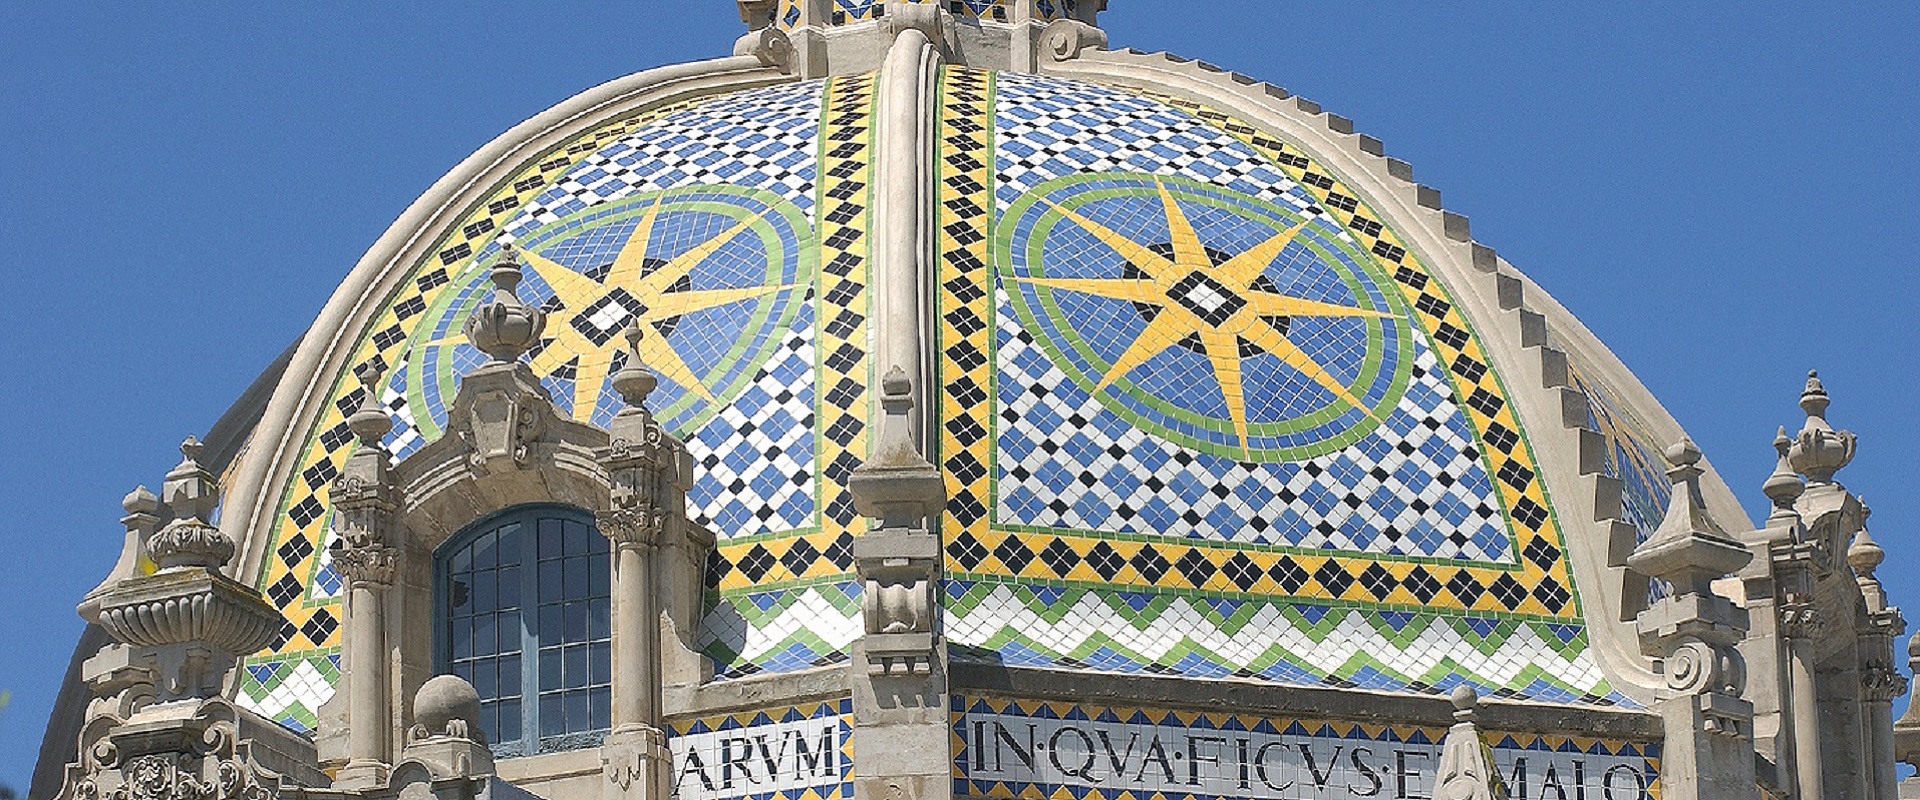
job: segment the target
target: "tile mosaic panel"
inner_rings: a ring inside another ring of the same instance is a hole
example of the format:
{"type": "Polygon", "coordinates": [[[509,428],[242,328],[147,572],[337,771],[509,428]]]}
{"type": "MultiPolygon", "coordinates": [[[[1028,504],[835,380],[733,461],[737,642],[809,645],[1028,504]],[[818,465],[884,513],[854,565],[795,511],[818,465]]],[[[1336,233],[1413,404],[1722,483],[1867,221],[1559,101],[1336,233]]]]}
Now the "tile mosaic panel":
{"type": "Polygon", "coordinates": [[[949,633],[979,657],[1040,664],[1430,691],[1452,670],[1487,691],[1563,701],[1620,702],[1590,657],[1557,526],[1517,420],[1470,327],[1438,282],[1365,205],[1296,148],[1208,109],[1053,78],[949,69],[942,75],[940,295],[943,401],[942,461],[948,476],[949,633]],[[1338,629],[1365,646],[1338,658],[1324,637],[1338,629]]]}
{"type": "Polygon", "coordinates": [[[758,800],[833,800],[852,797],[851,701],[843,700],[787,709],[669,721],[667,731],[673,755],[673,796],[686,800],[730,800],[737,797],[758,800]]]}
{"type": "MultiPolygon", "coordinates": [[[[1121,800],[1210,800],[1229,797],[1256,800],[1368,797],[1433,797],[1441,747],[1447,729],[1138,708],[1109,708],[1020,699],[955,696],[951,710],[955,796],[1121,800]]],[[[1613,798],[1635,800],[1659,796],[1660,755],[1657,743],[1481,731],[1510,796],[1518,798],[1613,798]]]]}
{"type": "MultiPolygon", "coordinates": [[[[711,601],[703,638],[722,673],[783,669],[844,657],[851,557],[843,481],[849,452],[864,452],[863,420],[840,386],[851,374],[865,378],[865,304],[865,247],[851,221],[865,219],[866,175],[842,165],[865,162],[873,85],[868,75],[697,99],[608,122],[532,160],[476,206],[413,271],[357,345],[353,365],[374,361],[389,370],[381,397],[396,425],[383,445],[397,461],[439,435],[460,376],[482,359],[458,332],[466,314],[484,298],[484,275],[505,239],[515,242],[525,267],[522,298],[549,311],[548,334],[528,359],[564,414],[603,426],[617,408],[605,379],[624,362],[618,331],[636,317],[647,331],[642,355],[663,381],[649,402],[700,462],[690,510],[722,540],[710,567],[711,601]],[[789,589],[806,601],[765,599],[789,589]]],[[[343,421],[362,397],[342,374],[282,500],[282,519],[259,584],[288,620],[267,650],[248,659],[239,697],[258,710],[295,727],[311,724],[314,710],[331,695],[338,667],[341,580],[328,564],[330,486],[352,446],[343,421]]]]}

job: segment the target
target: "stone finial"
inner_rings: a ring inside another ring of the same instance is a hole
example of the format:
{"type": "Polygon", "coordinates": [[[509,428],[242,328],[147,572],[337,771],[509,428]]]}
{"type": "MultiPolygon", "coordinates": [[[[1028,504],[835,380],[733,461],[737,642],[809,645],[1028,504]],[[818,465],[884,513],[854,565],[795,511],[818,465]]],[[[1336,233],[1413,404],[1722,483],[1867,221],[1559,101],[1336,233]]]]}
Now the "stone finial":
{"type": "Polygon", "coordinates": [[[498,363],[512,363],[537,343],[544,330],[546,315],[540,309],[526,305],[519,299],[516,289],[523,276],[511,244],[502,242],[501,255],[488,276],[496,288],[488,301],[476,308],[465,324],[465,332],[470,342],[498,363]]]}
{"type": "Polygon", "coordinates": [[[200,465],[197,459],[204,449],[204,445],[195,437],[189,436],[178,446],[183,458],[166,476],[162,491],[162,500],[175,518],[194,518],[207,521],[217,503],[216,477],[200,465]]]}
{"type": "Polygon", "coordinates": [[[1444,738],[1432,797],[1436,800],[1504,800],[1509,796],[1491,756],[1491,752],[1481,740],[1473,719],[1479,698],[1476,690],[1463,682],[1452,691],[1450,699],[1454,707],[1455,722],[1444,738]]]}
{"type": "Polygon", "coordinates": [[[1861,580],[1874,580],[1877,567],[1885,560],[1885,551],[1871,536],[1867,528],[1863,527],[1855,534],[1845,557],[1849,565],[1861,580]]]}
{"type": "Polygon", "coordinates": [[[358,407],[346,420],[347,426],[362,444],[376,448],[392,429],[392,420],[381,401],[380,381],[384,373],[377,358],[367,362],[355,369],[355,375],[362,385],[363,397],[358,407]]]}
{"type": "Polygon", "coordinates": [[[1666,514],[1656,531],[1628,557],[1629,565],[1642,574],[1671,582],[1679,594],[1709,594],[1711,582],[1744,566],[1751,558],[1751,553],[1725,533],[1709,516],[1699,484],[1702,453],[1689,437],[1666,449],[1665,456],[1672,465],[1667,474],[1674,487],[1666,514]]]}
{"type": "Polygon", "coordinates": [[[163,500],[174,518],[147,540],[147,552],[159,568],[200,567],[217,570],[233,557],[235,543],[210,523],[218,498],[218,480],[196,460],[204,447],[196,438],[189,436],[179,447],[184,459],[167,474],[163,489],[163,500]]]}
{"type": "Polygon", "coordinates": [[[120,520],[125,530],[122,549],[116,562],[105,578],[85,595],[75,611],[89,623],[98,623],[101,600],[120,581],[134,576],[138,573],[140,560],[145,556],[145,541],[153,532],[159,521],[158,513],[160,506],[158,498],[142,484],[124,496],[121,504],[125,514],[120,520]]]}
{"type": "Polygon", "coordinates": [[[1772,502],[1774,509],[1769,519],[1782,519],[1798,516],[1794,504],[1805,492],[1805,480],[1796,473],[1790,461],[1789,454],[1793,441],[1782,426],[1778,430],[1774,445],[1777,455],[1776,467],[1763,484],[1763,491],[1772,502]]]}
{"type": "Polygon", "coordinates": [[[937,468],[927,461],[914,440],[910,413],[914,407],[912,379],[896,364],[883,377],[881,383],[881,403],[883,414],[870,460],[854,470],[849,482],[857,507],[862,514],[880,519],[882,528],[907,528],[937,512],[944,503],[944,487],[937,468]]]}
{"type": "Polygon", "coordinates": [[[1810,371],[1799,405],[1807,416],[1805,423],[1790,445],[1789,458],[1792,467],[1812,483],[1827,483],[1832,481],[1834,473],[1848,464],[1855,454],[1856,436],[1848,431],[1838,431],[1832,428],[1826,419],[1826,411],[1831,399],[1815,371],[1810,371]]]}
{"type": "Polygon", "coordinates": [[[630,323],[623,334],[628,344],[626,363],[611,377],[611,384],[630,408],[644,409],[646,400],[658,384],[657,376],[645,365],[641,357],[639,347],[645,335],[639,320],[635,318],[630,323]]]}

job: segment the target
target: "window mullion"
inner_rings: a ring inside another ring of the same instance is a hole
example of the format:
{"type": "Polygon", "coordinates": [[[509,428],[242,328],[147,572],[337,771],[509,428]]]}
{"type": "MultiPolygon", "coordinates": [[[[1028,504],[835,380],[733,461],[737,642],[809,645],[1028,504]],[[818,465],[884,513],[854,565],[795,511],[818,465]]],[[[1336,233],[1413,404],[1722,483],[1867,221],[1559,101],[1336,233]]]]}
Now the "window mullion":
{"type": "Polygon", "coordinates": [[[537,754],[540,732],[538,716],[539,673],[539,638],[537,628],[539,608],[538,583],[538,525],[536,520],[532,525],[524,525],[519,556],[521,644],[520,655],[522,738],[525,755],[537,754]]]}

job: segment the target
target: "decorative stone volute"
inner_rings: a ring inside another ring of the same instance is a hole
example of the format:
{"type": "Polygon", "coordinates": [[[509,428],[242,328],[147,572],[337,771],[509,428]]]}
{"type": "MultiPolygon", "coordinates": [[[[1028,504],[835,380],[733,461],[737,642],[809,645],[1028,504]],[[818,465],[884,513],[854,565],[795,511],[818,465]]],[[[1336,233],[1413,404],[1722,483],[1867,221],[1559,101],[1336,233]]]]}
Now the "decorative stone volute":
{"type": "Polygon", "coordinates": [[[1789,458],[1794,469],[1813,483],[1827,483],[1832,481],[1834,473],[1848,464],[1855,454],[1856,438],[1852,432],[1833,429],[1826,419],[1826,411],[1830,402],[1829,396],[1815,371],[1810,371],[1799,405],[1808,417],[1792,443],[1789,458]]]}
{"type": "Polygon", "coordinates": [[[513,362],[538,342],[546,323],[546,315],[541,309],[524,304],[517,295],[517,286],[522,278],[522,272],[516,260],[512,244],[502,242],[500,256],[489,276],[495,287],[492,297],[472,313],[465,325],[465,333],[472,344],[497,362],[513,362]]]}

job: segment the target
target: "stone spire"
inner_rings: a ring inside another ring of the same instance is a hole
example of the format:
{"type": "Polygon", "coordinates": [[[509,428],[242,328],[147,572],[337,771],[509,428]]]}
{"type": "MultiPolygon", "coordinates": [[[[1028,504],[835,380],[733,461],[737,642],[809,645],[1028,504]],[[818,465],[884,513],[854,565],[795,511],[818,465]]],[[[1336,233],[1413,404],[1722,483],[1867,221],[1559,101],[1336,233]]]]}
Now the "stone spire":
{"type": "Polygon", "coordinates": [[[1481,739],[1473,719],[1480,698],[1472,686],[1462,682],[1451,693],[1455,722],[1444,737],[1432,800],[1506,800],[1509,795],[1493,761],[1491,751],[1481,739]]]}
{"type": "Polygon", "coordinates": [[[1711,590],[1713,581],[1745,566],[1753,558],[1749,550],[1727,535],[1709,516],[1699,484],[1702,454],[1691,440],[1684,439],[1665,450],[1673,489],[1667,513],[1656,531],[1629,556],[1628,563],[1634,570],[1671,585],[1672,590],[1636,617],[1642,652],[1655,659],[1666,680],[1654,703],[1665,725],[1663,796],[1677,800],[1751,796],[1755,787],[1752,733],[1753,705],[1741,697],[1745,688],[1745,661],[1736,647],[1750,626],[1747,612],[1711,590]]]}
{"type": "Polygon", "coordinates": [[[141,484],[123,498],[122,505],[125,515],[120,520],[125,530],[121,552],[117,562],[100,584],[86,594],[77,609],[81,617],[91,623],[97,623],[101,599],[120,581],[135,576],[140,568],[140,562],[146,558],[146,540],[154,533],[158,523],[159,499],[149,490],[141,484]]]}
{"type": "Polygon", "coordinates": [[[524,276],[517,262],[512,244],[503,242],[499,259],[488,275],[496,288],[489,301],[479,306],[465,323],[465,334],[474,346],[487,354],[496,362],[514,362],[538,342],[546,324],[546,315],[542,310],[526,305],[519,298],[515,289],[524,276]]]}

